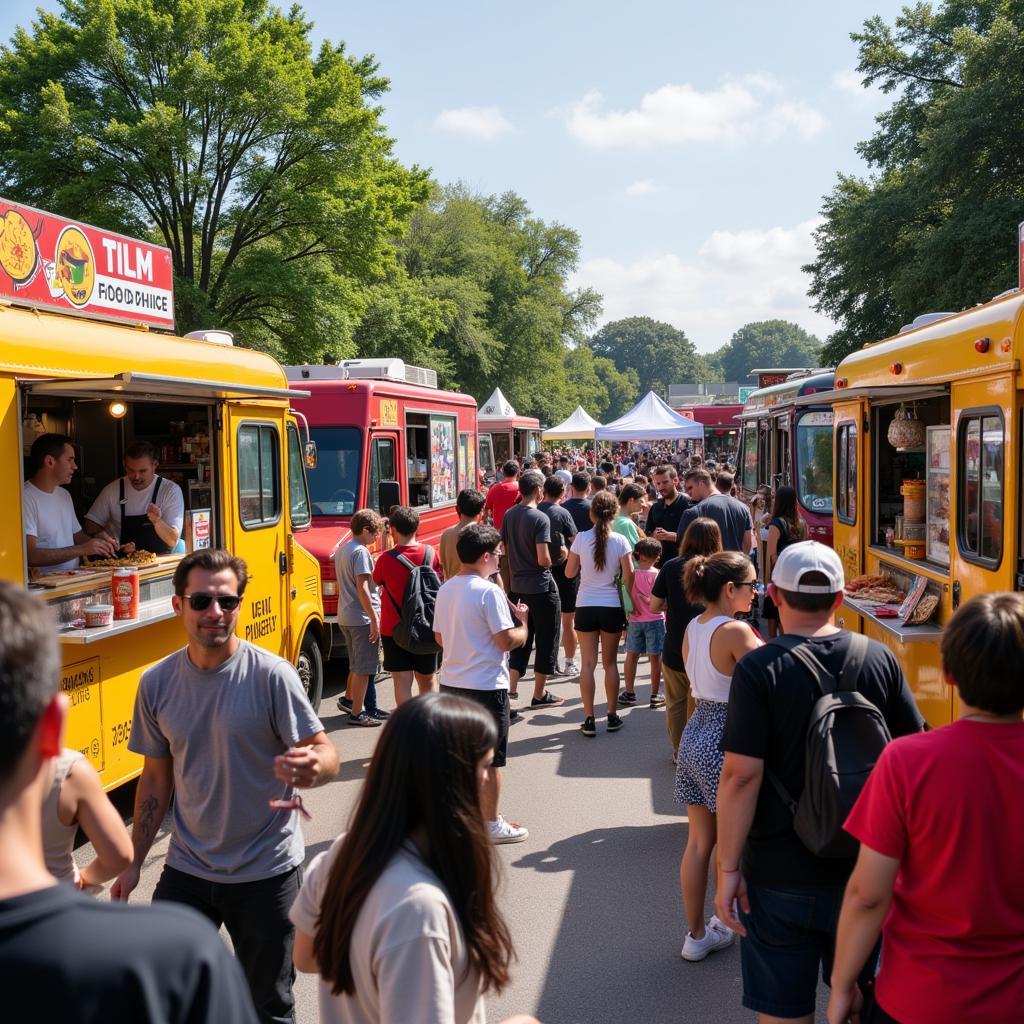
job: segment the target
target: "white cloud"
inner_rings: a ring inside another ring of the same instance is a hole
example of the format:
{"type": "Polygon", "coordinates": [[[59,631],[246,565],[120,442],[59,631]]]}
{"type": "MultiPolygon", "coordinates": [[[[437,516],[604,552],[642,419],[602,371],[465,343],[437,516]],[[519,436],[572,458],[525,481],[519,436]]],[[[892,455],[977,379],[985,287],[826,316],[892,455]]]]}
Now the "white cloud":
{"type": "Polygon", "coordinates": [[[658,185],[651,178],[635,180],[625,188],[624,194],[629,197],[636,197],[648,195],[659,191],[658,185]]]}
{"type": "Polygon", "coordinates": [[[888,96],[876,85],[865,87],[863,83],[863,75],[852,68],[847,68],[835,72],[832,77],[832,85],[834,89],[848,99],[861,106],[884,107],[893,101],[894,96],[888,96]]]}
{"type": "Polygon", "coordinates": [[[810,281],[799,267],[815,258],[812,231],[822,222],[816,218],[790,228],[774,227],[766,230],[716,231],[709,236],[690,260],[672,252],[643,258],[628,263],[609,258],[587,259],[573,279],[572,287],[591,286],[604,295],[604,322],[630,316],[649,316],[683,329],[700,351],[711,351],[726,343],[738,328],[751,321],[774,319],[792,320],[822,339],[835,328],[829,320],[813,311],[806,293],[810,281]]]}
{"type": "Polygon", "coordinates": [[[485,141],[492,141],[514,130],[514,127],[497,106],[467,107],[447,109],[440,112],[433,121],[435,128],[448,132],[485,141]]]}
{"type": "Polygon", "coordinates": [[[819,134],[825,126],[825,120],[819,112],[802,100],[787,98],[784,86],[769,74],[752,74],[739,79],[727,81],[720,88],[703,91],[688,83],[665,85],[643,96],[637,108],[623,111],[605,110],[603,95],[593,90],[570,106],[565,118],[569,133],[588,146],[607,148],[622,146],[643,147],[692,143],[735,143],[759,139],[771,140],[793,134],[807,139],[819,134]]]}

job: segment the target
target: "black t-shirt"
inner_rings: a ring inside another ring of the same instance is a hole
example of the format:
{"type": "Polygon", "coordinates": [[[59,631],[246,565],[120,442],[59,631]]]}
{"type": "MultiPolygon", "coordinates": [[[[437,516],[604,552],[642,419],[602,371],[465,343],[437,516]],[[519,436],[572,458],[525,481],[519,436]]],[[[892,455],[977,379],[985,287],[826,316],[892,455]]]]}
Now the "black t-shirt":
{"type": "Polygon", "coordinates": [[[519,504],[511,507],[504,515],[500,532],[510,568],[512,591],[518,594],[546,593],[551,585],[551,576],[548,568],[538,565],[536,545],[541,544],[550,544],[551,534],[549,518],[536,507],[519,504]]]}
{"type": "Polygon", "coordinates": [[[718,524],[722,534],[723,549],[727,551],[743,551],[743,541],[746,531],[752,530],[752,520],[749,508],[741,501],[725,494],[716,494],[704,499],[693,506],[683,515],[680,526],[682,534],[697,517],[708,517],[718,524]]]}
{"type": "MultiPolygon", "coordinates": [[[[798,798],[804,787],[806,733],[811,711],[821,692],[811,674],[789,653],[769,643],[747,654],[737,665],[732,678],[722,750],[764,760],[765,770],[771,769],[793,797],[798,798]]],[[[825,885],[845,883],[855,860],[818,858],[808,850],[793,831],[792,816],[766,775],[761,783],[755,815],[743,854],[743,870],[746,880],[763,885],[825,885]]],[[[892,651],[872,639],[857,684],[857,690],[881,710],[893,737],[919,732],[924,723],[892,651]]],[[[838,675],[844,662],[851,634],[845,630],[807,641],[825,670],[838,675]]]]}
{"type": "Polygon", "coordinates": [[[151,906],[129,906],[93,900],[62,884],[0,902],[0,961],[4,983],[0,999],[0,1018],[11,1021],[59,1022],[65,1024],[256,1024],[257,1018],[242,971],[209,922],[189,908],[168,903],[151,906]]]}
{"type": "Polygon", "coordinates": [[[593,525],[590,516],[590,501],[585,498],[572,497],[563,502],[561,507],[569,513],[573,520],[578,533],[591,529],[593,525]]]}
{"type": "Polygon", "coordinates": [[[571,547],[571,541],[578,531],[571,515],[561,505],[545,500],[538,505],[538,509],[548,517],[550,523],[551,539],[549,545],[553,567],[565,563],[560,563],[560,551],[562,547],[567,548],[571,547]]]}
{"type": "Polygon", "coordinates": [[[684,513],[693,504],[689,498],[679,492],[674,501],[668,506],[663,498],[658,499],[649,510],[645,528],[645,534],[651,538],[658,527],[677,534],[676,541],[662,541],[662,556],[657,564],[660,566],[678,555],[678,544],[684,532],[680,529],[680,522],[684,513]]]}
{"type": "Polygon", "coordinates": [[[685,671],[682,653],[682,643],[686,627],[692,619],[703,612],[705,606],[691,604],[686,600],[683,589],[683,574],[686,560],[676,557],[666,561],[659,571],[652,589],[652,594],[666,601],[665,641],[662,656],[662,663],[667,667],[676,671],[685,671]]]}

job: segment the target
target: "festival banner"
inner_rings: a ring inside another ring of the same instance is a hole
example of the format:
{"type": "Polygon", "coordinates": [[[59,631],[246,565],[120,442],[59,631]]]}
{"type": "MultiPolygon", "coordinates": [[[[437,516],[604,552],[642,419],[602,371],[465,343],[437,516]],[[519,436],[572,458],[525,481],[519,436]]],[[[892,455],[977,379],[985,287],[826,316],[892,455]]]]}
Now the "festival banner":
{"type": "Polygon", "coordinates": [[[69,220],[0,198],[0,298],[19,304],[73,314],[174,330],[173,279],[170,249],[69,220]]]}

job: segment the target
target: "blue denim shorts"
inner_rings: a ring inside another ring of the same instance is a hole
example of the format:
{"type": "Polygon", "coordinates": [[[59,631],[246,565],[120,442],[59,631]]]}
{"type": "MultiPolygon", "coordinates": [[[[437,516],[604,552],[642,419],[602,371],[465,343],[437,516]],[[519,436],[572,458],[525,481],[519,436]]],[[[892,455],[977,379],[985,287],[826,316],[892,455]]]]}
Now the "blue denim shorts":
{"type": "MultiPolygon", "coordinates": [[[[843,896],[844,886],[797,886],[767,887],[748,883],[749,913],[739,912],[748,934],[740,939],[743,1006],[757,1012],[782,1017],[799,1017],[814,1013],[819,973],[823,982],[829,984],[833,963],[836,930],[843,896]]],[[[860,976],[862,985],[873,978],[877,961],[877,946],[860,976]]]]}
{"type": "Polygon", "coordinates": [[[647,621],[629,621],[626,638],[626,649],[627,653],[656,655],[661,656],[663,650],[665,638],[665,624],[663,619],[647,621]]]}

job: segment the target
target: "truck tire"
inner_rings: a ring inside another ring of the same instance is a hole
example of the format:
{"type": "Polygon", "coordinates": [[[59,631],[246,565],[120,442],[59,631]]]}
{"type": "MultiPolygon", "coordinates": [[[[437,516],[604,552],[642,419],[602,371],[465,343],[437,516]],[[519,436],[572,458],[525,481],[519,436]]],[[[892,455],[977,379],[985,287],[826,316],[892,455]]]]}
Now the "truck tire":
{"type": "Polygon", "coordinates": [[[323,658],[319,643],[311,631],[307,630],[304,636],[300,650],[297,666],[297,670],[314,713],[318,713],[322,695],[324,677],[323,658]]]}

